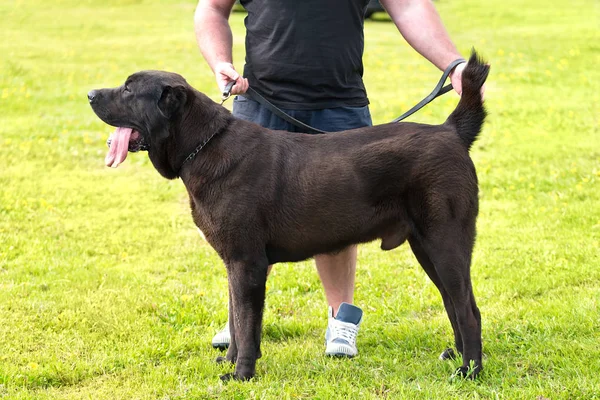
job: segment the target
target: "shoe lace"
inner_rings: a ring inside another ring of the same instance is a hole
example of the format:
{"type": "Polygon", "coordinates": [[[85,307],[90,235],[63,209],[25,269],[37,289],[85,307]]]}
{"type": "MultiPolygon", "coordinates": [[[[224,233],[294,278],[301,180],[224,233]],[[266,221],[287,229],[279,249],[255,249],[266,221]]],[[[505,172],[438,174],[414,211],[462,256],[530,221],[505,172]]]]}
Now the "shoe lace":
{"type": "Polygon", "coordinates": [[[349,343],[354,346],[358,332],[358,326],[354,324],[335,320],[331,325],[331,336],[330,340],[333,340],[337,338],[340,338],[345,340],[349,343]]]}

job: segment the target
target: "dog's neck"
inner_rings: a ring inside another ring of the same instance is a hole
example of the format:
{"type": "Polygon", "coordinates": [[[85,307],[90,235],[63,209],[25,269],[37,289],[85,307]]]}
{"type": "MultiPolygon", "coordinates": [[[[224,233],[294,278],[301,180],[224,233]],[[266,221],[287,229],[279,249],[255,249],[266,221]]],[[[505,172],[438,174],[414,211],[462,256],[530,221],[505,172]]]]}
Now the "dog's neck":
{"type": "Polygon", "coordinates": [[[191,162],[202,149],[209,143],[211,139],[225,130],[226,126],[223,126],[220,130],[216,130],[206,139],[195,148],[194,151],[189,154],[184,160],[181,166],[178,171],[178,175],[180,176],[181,169],[185,167],[186,163],[191,162]]]}
{"type": "Polygon", "coordinates": [[[178,132],[174,132],[174,146],[173,150],[176,156],[172,158],[174,161],[173,169],[177,174],[180,178],[185,169],[191,167],[197,157],[202,157],[202,153],[206,151],[205,148],[211,146],[213,141],[225,131],[226,131],[233,118],[227,109],[217,105],[211,100],[200,92],[196,92],[190,105],[186,113],[182,118],[178,132]],[[185,137],[179,133],[184,131],[191,132],[202,132],[203,135],[185,137]],[[207,108],[207,102],[213,103],[207,108]]]}

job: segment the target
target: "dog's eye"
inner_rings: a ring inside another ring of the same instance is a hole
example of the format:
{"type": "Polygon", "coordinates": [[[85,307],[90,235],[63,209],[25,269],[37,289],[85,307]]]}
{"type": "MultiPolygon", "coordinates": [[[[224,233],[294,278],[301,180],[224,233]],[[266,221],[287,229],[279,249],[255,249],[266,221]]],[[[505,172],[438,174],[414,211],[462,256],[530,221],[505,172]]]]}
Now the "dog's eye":
{"type": "Polygon", "coordinates": [[[130,92],[130,90],[128,86],[129,85],[125,85],[124,87],[124,91],[129,92],[130,92]]]}

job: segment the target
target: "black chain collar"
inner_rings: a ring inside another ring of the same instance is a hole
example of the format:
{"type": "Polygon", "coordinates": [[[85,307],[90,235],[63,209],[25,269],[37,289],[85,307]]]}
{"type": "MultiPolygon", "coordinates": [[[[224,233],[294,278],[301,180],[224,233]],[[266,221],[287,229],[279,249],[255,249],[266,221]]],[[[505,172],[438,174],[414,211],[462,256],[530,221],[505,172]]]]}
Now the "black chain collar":
{"type": "Polygon", "coordinates": [[[186,163],[190,161],[208,144],[211,139],[219,133],[223,131],[225,129],[221,129],[216,131],[209,137],[199,145],[197,146],[193,152],[188,155],[181,165],[179,169],[181,172],[181,170],[186,163]]]}
{"type": "MultiPolygon", "coordinates": [[[[208,143],[211,139],[219,133],[225,129],[223,129],[216,131],[208,138],[202,143],[198,146],[196,148],[183,162],[179,170],[181,170],[185,164],[193,159],[208,143]]],[[[220,105],[222,106],[226,100],[230,97],[231,93],[231,89],[235,83],[235,81],[233,81],[228,84],[223,92],[222,96],[222,100],[220,105]]]]}

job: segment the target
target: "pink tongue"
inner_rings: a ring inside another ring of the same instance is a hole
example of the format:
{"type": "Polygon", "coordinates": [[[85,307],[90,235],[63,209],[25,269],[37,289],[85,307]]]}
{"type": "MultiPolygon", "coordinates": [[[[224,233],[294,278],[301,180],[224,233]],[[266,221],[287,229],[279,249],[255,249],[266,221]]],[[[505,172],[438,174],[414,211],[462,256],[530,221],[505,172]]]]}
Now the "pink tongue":
{"type": "Polygon", "coordinates": [[[114,168],[118,167],[126,158],[128,151],[130,138],[133,131],[129,128],[118,127],[115,131],[111,136],[111,144],[108,153],[105,158],[105,165],[114,168]]]}

